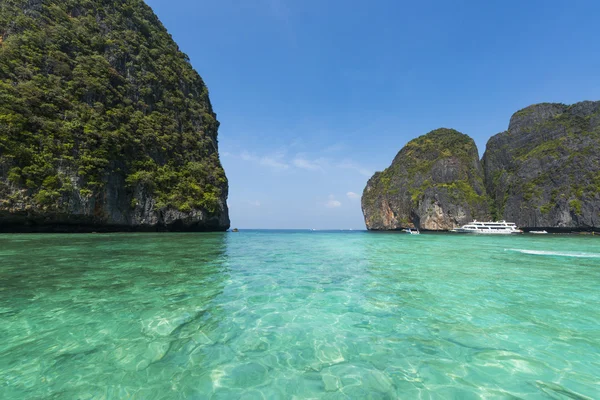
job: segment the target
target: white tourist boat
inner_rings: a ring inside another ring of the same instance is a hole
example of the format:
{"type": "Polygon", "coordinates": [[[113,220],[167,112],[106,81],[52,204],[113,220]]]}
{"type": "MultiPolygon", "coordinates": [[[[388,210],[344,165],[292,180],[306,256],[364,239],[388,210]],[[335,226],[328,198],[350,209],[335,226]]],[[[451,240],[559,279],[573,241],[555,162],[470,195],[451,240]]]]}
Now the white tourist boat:
{"type": "Polygon", "coordinates": [[[420,234],[419,230],[415,228],[408,228],[403,230],[403,232],[405,232],[409,234],[415,235],[416,234],[420,234]]]}
{"type": "Polygon", "coordinates": [[[515,223],[505,222],[507,221],[485,222],[480,222],[474,219],[474,221],[459,228],[452,230],[452,232],[465,233],[488,234],[511,234],[522,233],[523,231],[518,228],[515,223]]]}

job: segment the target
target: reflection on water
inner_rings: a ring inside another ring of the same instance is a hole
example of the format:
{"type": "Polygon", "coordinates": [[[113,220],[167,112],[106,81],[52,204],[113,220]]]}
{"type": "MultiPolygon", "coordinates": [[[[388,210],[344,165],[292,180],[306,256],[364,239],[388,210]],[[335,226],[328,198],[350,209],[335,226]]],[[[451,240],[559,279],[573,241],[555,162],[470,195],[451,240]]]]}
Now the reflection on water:
{"type": "Polygon", "coordinates": [[[517,237],[495,238],[442,235],[409,235],[354,233],[248,231],[231,234],[0,235],[0,313],[3,322],[0,326],[0,398],[137,398],[142,399],[161,398],[324,398],[328,399],[399,398],[545,398],[595,398],[600,372],[600,318],[598,314],[600,267],[593,257],[570,257],[566,263],[564,254],[597,254],[598,239],[573,237],[517,237]]]}

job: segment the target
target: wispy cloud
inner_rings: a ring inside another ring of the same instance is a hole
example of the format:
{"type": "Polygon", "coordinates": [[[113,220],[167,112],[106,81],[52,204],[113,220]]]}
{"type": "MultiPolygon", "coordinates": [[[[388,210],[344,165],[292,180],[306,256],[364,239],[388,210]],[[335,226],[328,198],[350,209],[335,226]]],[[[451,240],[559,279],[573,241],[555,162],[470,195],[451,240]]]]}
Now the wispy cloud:
{"type": "Polygon", "coordinates": [[[297,167],[297,168],[314,171],[319,170],[323,170],[324,165],[326,164],[326,160],[322,159],[310,160],[301,156],[297,155],[293,161],[293,165],[297,167]]]}
{"type": "Polygon", "coordinates": [[[373,175],[373,171],[372,171],[353,162],[348,160],[344,160],[344,161],[340,163],[337,165],[339,168],[346,169],[354,170],[362,175],[367,177],[371,177],[373,175]]]}
{"type": "Polygon", "coordinates": [[[284,159],[285,155],[284,153],[276,153],[272,155],[262,156],[258,156],[247,151],[243,151],[240,155],[240,159],[247,161],[258,163],[260,165],[277,169],[289,169],[289,164],[286,163],[284,159]]]}
{"type": "Polygon", "coordinates": [[[260,164],[261,165],[274,168],[277,169],[288,169],[289,165],[281,160],[282,159],[278,157],[274,157],[266,156],[267,157],[262,157],[259,162],[260,164]]]}
{"type": "Polygon", "coordinates": [[[323,151],[325,153],[338,153],[347,149],[347,145],[341,142],[337,142],[324,148],[323,151]]]}
{"type": "Polygon", "coordinates": [[[329,198],[328,202],[324,205],[328,208],[337,208],[341,206],[342,204],[340,201],[336,200],[334,195],[330,195],[329,198]]]}
{"type": "Polygon", "coordinates": [[[281,170],[296,169],[315,172],[330,172],[334,169],[344,169],[353,171],[365,177],[372,177],[373,171],[349,159],[345,159],[341,161],[332,158],[320,157],[312,157],[307,153],[297,153],[292,157],[288,157],[289,151],[289,146],[276,152],[264,155],[260,155],[244,150],[237,156],[229,152],[222,154],[230,157],[237,158],[246,161],[277,170],[281,170]]]}
{"type": "Polygon", "coordinates": [[[357,193],[353,192],[347,192],[347,194],[346,194],[349,199],[359,199],[360,197],[357,193]]]}
{"type": "Polygon", "coordinates": [[[241,159],[247,161],[257,161],[258,159],[257,157],[253,155],[246,151],[243,151],[240,156],[241,159]]]}
{"type": "Polygon", "coordinates": [[[260,201],[254,200],[256,201],[249,201],[248,204],[255,207],[260,207],[261,205],[260,201]]]}

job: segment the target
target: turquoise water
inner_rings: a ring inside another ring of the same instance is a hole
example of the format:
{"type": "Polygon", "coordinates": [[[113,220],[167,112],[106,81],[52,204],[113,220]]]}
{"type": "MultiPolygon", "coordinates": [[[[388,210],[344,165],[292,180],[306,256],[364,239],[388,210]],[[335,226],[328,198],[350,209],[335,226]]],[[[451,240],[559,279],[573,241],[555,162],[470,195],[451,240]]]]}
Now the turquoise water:
{"type": "Polygon", "coordinates": [[[244,231],[238,233],[204,234],[18,235],[0,235],[0,399],[290,399],[363,399],[600,398],[600,238],[588,236],[518,236],[500,237],[423,234],[418,236],[360,232],[300,232],[244,231]]]}

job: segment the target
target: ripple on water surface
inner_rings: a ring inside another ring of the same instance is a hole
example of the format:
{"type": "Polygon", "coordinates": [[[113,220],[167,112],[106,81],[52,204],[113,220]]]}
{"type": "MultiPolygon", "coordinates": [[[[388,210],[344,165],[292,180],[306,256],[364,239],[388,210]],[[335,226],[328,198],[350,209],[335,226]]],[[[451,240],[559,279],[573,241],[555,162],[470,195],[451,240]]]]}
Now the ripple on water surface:
{"type": "Polygon", "coordinates": [[[102,399],[107,398],[256,399],[319,398],[329,399],[368,398],[597,398],[600,372],[600,250],[598,238],[563,236],[498,238],[426,234],[415,236],[397,234],[245,231],[230,234],[0,235],[0,316],[1,399],[54,398],[102,399]]]}

